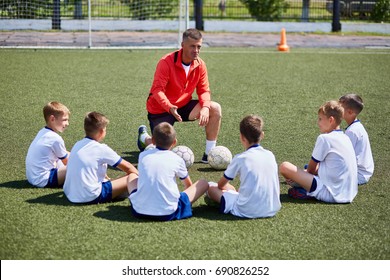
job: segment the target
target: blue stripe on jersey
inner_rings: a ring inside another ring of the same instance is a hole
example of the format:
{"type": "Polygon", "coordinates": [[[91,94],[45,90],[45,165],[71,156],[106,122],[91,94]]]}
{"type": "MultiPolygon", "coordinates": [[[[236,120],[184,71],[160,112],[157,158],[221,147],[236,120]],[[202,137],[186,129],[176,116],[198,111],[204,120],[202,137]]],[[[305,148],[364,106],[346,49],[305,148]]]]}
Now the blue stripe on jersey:
{"type": "Polygon", "coordinates": [[[227,176],[226,175],[225,173],[223,174],[224,178],[225,178],[230,181],[234,179],[235,178],[231,178],[227,176]]]}
{"type": "Polygon", "coordinates": [[[316,159],[312,156],[311,159],[317,163],[321,162],[320,161],[316,159]]]}
{"type": "Polygon", "coordinates": [[[180,180],[182,180],[186,179],[189,175],[187,172],[187,175],[185,177],[181,178],[179,176],[180,180]]]}
{"type": "Polygon", "coordinates": [[[58,158],[61,160],[62,160],[68,157],[68,154],[65,155],[65,156],[58,158]]]}
{"type": "Polygon", "coordinates": [[[121,157],[113,166],[114,167],[116,167],[121,163],[122,159],[121,157]]]}

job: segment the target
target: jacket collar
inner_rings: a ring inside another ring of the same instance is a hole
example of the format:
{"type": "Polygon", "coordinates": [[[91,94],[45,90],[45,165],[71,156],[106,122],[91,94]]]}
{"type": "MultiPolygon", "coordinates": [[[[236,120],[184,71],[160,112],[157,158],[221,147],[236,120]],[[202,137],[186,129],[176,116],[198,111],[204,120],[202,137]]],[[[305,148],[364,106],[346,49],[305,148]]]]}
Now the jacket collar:
{"type": "MultiPolygon", "coordinates": [[[[174,62],[176,66],[182,68],[182,56],[183,50],[181,47],[181,49],[175,52],[174,53],[174,62]]],[[[200,63],[199,59],[195,59],[191,64],[190,71],[195,68],[199,66],[200,64],[200,63]]]]}

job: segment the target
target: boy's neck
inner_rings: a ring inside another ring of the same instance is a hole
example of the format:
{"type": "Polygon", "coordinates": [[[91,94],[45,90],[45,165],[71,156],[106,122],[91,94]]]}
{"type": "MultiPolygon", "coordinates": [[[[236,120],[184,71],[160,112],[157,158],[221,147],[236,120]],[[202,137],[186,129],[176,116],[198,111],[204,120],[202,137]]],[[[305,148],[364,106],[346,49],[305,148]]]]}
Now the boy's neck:
{"type": "Polygon", "coordinates": [[[46,128],[51,130],[57,133],[59,132],[54,128],[56,127],[49,125],[51,124],[46,124],[45,127],[46,128]]]}
{"type": "Polygon", "coordinates": [[[97,138],[97,135],[90,136],[86,135],[86,138],[99,142],[103,141],[102,140],[102,138],[101,140],[98,136],[97,138]]]}
{"type": "Polygon", "coordinates": [[[245,148],[245,150],[247,150],[253,147],[256,147],[260,145],[260,142],[255,142],[257,143],[246,143],[245,148]]]}
{"type": "Polygon", "coordinates": [[[333,131],[341,130],[340,125],[338,125],[336,126],[327,133],[329,133],[333,131]]]}

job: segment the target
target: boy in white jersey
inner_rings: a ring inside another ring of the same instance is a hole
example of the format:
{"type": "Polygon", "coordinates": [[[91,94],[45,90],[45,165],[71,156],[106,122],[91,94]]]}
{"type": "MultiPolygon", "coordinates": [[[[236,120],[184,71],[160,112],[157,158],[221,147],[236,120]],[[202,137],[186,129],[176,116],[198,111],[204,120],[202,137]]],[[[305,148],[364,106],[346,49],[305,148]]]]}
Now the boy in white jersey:
{"type": "Polygon", "coordinates": [[[367,132],[362,124],[358,118],[359,113],[363,110],[364,105],[361,97],[355,94],[347,94],[341,97],[340,97],[339,101],[342,105],[344,109],[344,113],[343,117],[349,126],[346,128],[345,133],[350,139],[352,143],[353,147],[355,151],[358,169],[358,183],[359,185],[367,183],[373,174],[374,170],[374,164],[369,138],[367,132]]]}
{"type": "Polygon", "coordinates": [[[280,189],[277,163],[272,152],[263,148],[260,143],[264,136],[263,127],[263,121],[260,117],[253,115],[248,115],[240,123],[240,139],[245,151],[235,156],[225,171],[223,177],[219,180],[218,184],[213,186],[210,182],[210,187],[208,191],[208,197],[220,204],[220,211],[225,214],[229,213],[239,217],[254,218],[272,217],[281,209],[280,196],[280,189]],[[238,191],[228,182],[237,176],[240,176],[240,187],[238,191]]]}
{"type": "Polygon", "coordinates": [[[122,194],[127,193],[129,184],[138,177],[138,171],[131,163],[121,158],[118,154],[105,144],[100,143],[106,137],[106,129],[109,121],[103,114],[96,112],[89,112],[84,119],[84,129],[87,136],[75,144],[71,151],[68,163],[67,173],[64,185],[64,192],[70,202],[77,203],[83,203],[94,204],[108,202],[122,194]],[[127,175],[112,181],[108,179],[106,173],[108,165],[119,168],[127,174],[127,175]]]}
{"type": "Polygon", "coordinates": [[[170,150],[176,145],[176,133],[172,125],[166,122],[163,122],[155,126],[153,131],[152,142],[156,147],[140,153],[138,165],[139,175],[137,186],[132,183],[133,190],[129,197],[131,205],[131,209],[132,213],[135,217],[163,221],[177,220],[192,217],[192,203],[194,202],[208,190],[208,182],[205,180],[199,180],[193,184],[187,170],[184,160],[170,150]],[[184,191],[180,192],[175,178],[180,178],[184,185],[184,191]]]}
{"type": "Polygon", "coordinates": [[[304,198],[313,197],[319,200],[330,203],[348,203],[352,202],[358,191],[357,172],[357,167],[355,155],[351,142],[340,128],[344,110],[340,103],[336,101],[328,101],[318,109],[318,119],[317,123],[321,133],[317,138],[311,159],[306,170],[299,169],[294,165],[289,162],[283,162],[280,166],[280,172],[285,177],[287,182],[292,185],[298,184],[302,187],[293,187],[289,189],[289,195],[295,198],[304,198]]]}
{"type": "Polygon", "coordinates": [[[68,159],[68,152],[65,147],[64,141],[58,132],[62,132],[68,127],[70,111],[66,106],[58,102],[54,101],[45,105],[43,109],[43,114],[46,122],[46,126],[40,130],[31,144],[28,150],[25,163],[26,165],[26,176],[29,183],[37,187],[48,187],[55,188],[62,187],[65,178],[66,170],[66,166],[68,159]]]}

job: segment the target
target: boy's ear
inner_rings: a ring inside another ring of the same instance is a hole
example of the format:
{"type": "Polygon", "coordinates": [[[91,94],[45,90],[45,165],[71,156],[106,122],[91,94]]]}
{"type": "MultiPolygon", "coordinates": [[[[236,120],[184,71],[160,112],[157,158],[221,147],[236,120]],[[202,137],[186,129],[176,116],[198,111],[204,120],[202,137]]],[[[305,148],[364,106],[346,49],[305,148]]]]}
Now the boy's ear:
{"type": "Polygon", "coordinates": [[[265,135],[264,131],[262,131],[260,136],[260,140],[263,140],[265,135]]]}
{"type": "Polygon", "coordinates": [[[50,123],[51,122],[55,121],[55,119],[56,119],[54,115],[50,115],[49,118],[50,123]]]}

